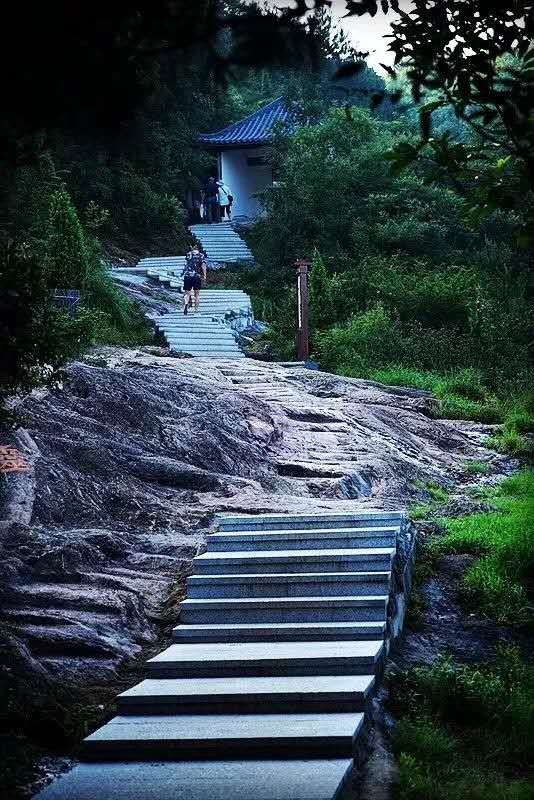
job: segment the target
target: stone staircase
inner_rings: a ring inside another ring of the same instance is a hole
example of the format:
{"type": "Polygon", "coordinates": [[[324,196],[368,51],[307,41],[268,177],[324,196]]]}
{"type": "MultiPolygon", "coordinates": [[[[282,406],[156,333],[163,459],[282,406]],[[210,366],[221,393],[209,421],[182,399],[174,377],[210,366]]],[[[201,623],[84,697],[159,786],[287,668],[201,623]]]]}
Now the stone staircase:
{"type": "Polygon", "coordinates": [[[199,311],[184,315],[181,310],[160,316],[155,321],[158,328],[163,334],[171,349],[199,357],[223,359],[237,359],[245,357],[236,340],[236,331],[245,328],[252,320],[252,310],[249,297],[240,290],[201,290],[199,311]]]}
{"type": "Polygon", "coordinates": [[[218,263],[253,262],[254,258],[251,251],[232,226],[232,222],[226,222],[207,224],[199,224],[190,226],[189,230],[198,241],[208,257],[209,261],[218,263]]]}
{"type": "Polygon", "coordinates": [[[327,800],[344,797],[355,757],[362,745],[358,735],[364,731],[369,698],[386,657],[388,605],[402,513],[376,512],[218,516],[218,530],[208,537],[207,552],[193,559],[193,574],[187,579],[187,597],[180,607],[180,624],[173,631],[174,643],[147,663],[147,679],[118,696],[118,715],[83,741],[83,763],[39,794],[39,800],[204,800],[327,800]]]}

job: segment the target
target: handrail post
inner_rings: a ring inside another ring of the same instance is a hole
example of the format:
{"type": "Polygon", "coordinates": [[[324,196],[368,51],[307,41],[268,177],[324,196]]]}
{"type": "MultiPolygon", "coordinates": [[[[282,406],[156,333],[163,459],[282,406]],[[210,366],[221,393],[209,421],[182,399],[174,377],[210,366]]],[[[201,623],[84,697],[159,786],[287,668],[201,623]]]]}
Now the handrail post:
{"type": "Polygon", "coordinates": [[[295,262],[295,266],[297,271],[297,332],[296,339],[297,359],[300,361],[307,361],[309,357],[309,322],[308,309],[309,305],[308,272],[311,262],[300,259],[295,262]]]}

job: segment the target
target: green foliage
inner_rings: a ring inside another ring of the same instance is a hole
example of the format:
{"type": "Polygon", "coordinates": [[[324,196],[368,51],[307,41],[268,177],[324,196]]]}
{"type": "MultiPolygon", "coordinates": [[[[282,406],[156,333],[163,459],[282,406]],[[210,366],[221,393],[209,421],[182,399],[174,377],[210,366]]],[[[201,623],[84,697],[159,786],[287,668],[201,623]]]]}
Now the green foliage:
{"type": "Polygon", "coordinates": [[[333,371],[339,371],[352,377],[367,377],[372,366],[386,364],[398,357],[399,350],[403,345],[402,334],[398,325],[380,304],[353,318],[345,326],[336,326],[316,337],[317,343],[316,350],[323,368],[333,371]]]}
{"type": "Polygon", "coordinates": [[[89,255],[82,227],[69,195],[64,187],[54,191],[50,199],[49,216],[46,234],[44,257],[44,269],[47,273],[46,279],[50,286],[57,288],[72,288],[83,289],[86,283],[90,266],[89,261],[89,255]]]}
{"type": "Polygon", "coordinates": [[[460,665],[445,657],[438,659],[431,667],[419,668],[397,677],[394,686],[393,708],[401,716],[395,732],[394,747],[399,763],[399,779],[395,793],[397,800],[481,800],[531,800],[532,788],[530,781],[512,777],[514,773],[529,772],[534,764],[534,670],[531,664],[523,660],[516,648],[502,648],[490,664],[479,666],[460,665]]]}
{"type": "Polygon", "coordinates": [[[429,498],[424,502],[417,502],[412,504],[409,509],[409,515],[412,520],[417,520],[424,519],[438,510],[440,506],[446,503],[449,498],[449,493],[441,486],[431,481],[424,483],[419,481],[415,481],[414,486],[425,498],[429,498]]]}
{"type": "Polygon", "coordinates": [[[3,313],[0,325],[0,347],[3,353],[0,387],[0,398],[21,389],[27,389],[50,378],[56,368],[69,359],[74,358],[94,343],[135,344],[149,341],[150,335],[141,313],[115,286],[111,278],[105,271],[98,245],[85,234],[67,191],[62,187],[52,192],[44,238],[33,237],[17,246],[13,243],[5,244],[0,261],[0,293],[3,313]],[[82,302],[73,317],[54,305],[54,291],[58,289],[80,289],[82,302]]]}
{"type": "Polygon", "coordinates": [[[300,129],[294,136],[280,138],[275,151],[279,183],[265,194],[266,216],[257,222],[249,239],[263,271],[271,277],[270,301],[279,308],[272,321],[271,337],[276,352],[285,357],[293,348],[293,309],[288,307],[286,291],[295,278],[289,268],[294,258],[313,255],[319,291],[312,291],[311,314],[313,352],[324,368],[354,376],[375,377],[377,371],[402,369],[435,373],[440,389],[439,396],[443,416],[493,423],[503,421],[505,410],[500,407],[507,393],[523,388],[530,379],[530,326],[534,320],[529,299],[528,254],[516,252],[513,238],[514,218],[508,212],[497,212],[475,230],[465,226],[465,201],[447,186],[426,184],[421,175],[408,173],[393,178],[382,157],[391,143],[410,133],[404,123],[379,121],[360,109],[354,109],[350,116],[334,110],[318,124],[300,129]],[[443,376],[466,371],[470,385],[443,387],[443,376]],[[321,292],[325,299],[324,307],[318,310],[315,299],[321,292]]]}
{"type": "Polygon", "coordinates": [[[309,274],[309,318],[311,329],[315,331],[320,330],[334,323],[336,319],[337,313],[334,284],[335,278],[328,274],[324,260],[317,252],[312,262],[309,274]]]}
{"type": "Polygon", "coordinates": [[[476,606],[486,614],[502,622],[520,623],[532,620],[532,609],[527,592],[527,587],[534,576],[534,541],[532,534],[534,523],[534,472],[527,470],[503,482],[492,498],[495,511],[444,521],[445,535],[434,542],[434,553],[473,553],[481,558],[466,571],[463,583],[463,591],[466,602],[471,606],[476,606]]]}
{"type": "Polygon", "coordinates": [[[472,475],[488,475],[491,471],[491,467],[489,463],[477,460],[472,460],[465,463],[464,467],[465,473],[472,475]]]}

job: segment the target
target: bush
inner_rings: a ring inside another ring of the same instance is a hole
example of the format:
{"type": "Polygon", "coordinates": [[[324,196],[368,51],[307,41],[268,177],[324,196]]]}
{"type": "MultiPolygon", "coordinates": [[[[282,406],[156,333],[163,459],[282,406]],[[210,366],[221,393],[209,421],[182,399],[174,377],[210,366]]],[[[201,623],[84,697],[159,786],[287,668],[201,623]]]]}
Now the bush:
{"type": "Polygon", "coordinates": [[[82,227],[70,198],[64,186],[53,193],[50,200],[49,215],[44,253],[44,268],[47,274],[46,279],[48,284],[54,289],[60,288],[81,289],[85,287],[90,267],[90,257],[82,227]]]}
{"type": "Polygon", "coordinates": [[[402,345],[400,329],[391,316],[382,306],[378,305],[368,311],[353,318],[347,325],[334,327],[316,337],[317,345],[316,349],[322,367],[355,377],[367,377],[373,365],[386,364],[394,359],[402,345]]]}
{"type": "Polygon", "coordinates": [[[120,292],[104,269],[98,247],[84,232],[69,196],[64,187],[53,191],[50,201],[46,237],[42,240],[35,238],[17,245],[11,243],[5,246],[1,254],[0,283],[0,301],[2,308],[0,327],[0,346],[3,356],[0,377],[0,395],[3,400],[9,393],[27,389],[49,378],[55,369],[66,360],[73,358],[95,343],[132,344],[149,341],[150,334],[141,312],[120,292]],[[54,291],[58,289],[77,288],[81,293],[81,302],[76,314],[71,316],[54,306],[54,291]]]}
{"type": "MultiPolygon", "coordinates": [[[[379,379],[376,372],[400,369],[439,375],[441,415],[490,423],[503,422],[508,396],[522,392],[531,379],[530,353],[533,316],[528,277],[529,253],[518,252],[512,234],[515,223],[508,212],[497,212],[475,231],[466,229],[464,201],[445,185],[427,185],[418,174],[393,175],[385,168],[384,153],[401,136],[408,141],[411,132],[397,122],[383,122],[356,108],[348,115],[338,110],[325,117],[319,124],[302,128],[292,136],[280,137],[274,149],[279,183],[265,194],[266,215],[254,226],[250,239],[256,258],[278,293],[268,289],[275,355],[285,357],[293,350],[294,314],[285,301],[285,293],[295,281],[289,268],[295,258],[315,255],[311,278],[311,335],[313,348],[323,367],[342,374],[379,379]],[[460,378],[446,388],[441,378],[460,378]]],[[[508,436],[507,447],[525,453],[525,442],[508,436]]],[[[529,419],[518,419],[514,431],[521,437],[529,419]]],[[[437,393],[430,381],[423,386],[437,393]]]]}

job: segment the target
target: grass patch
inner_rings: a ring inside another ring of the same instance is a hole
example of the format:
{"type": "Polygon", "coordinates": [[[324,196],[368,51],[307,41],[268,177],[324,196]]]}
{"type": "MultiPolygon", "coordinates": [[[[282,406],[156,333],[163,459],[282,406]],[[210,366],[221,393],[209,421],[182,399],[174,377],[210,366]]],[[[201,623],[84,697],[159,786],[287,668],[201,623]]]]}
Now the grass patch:
{"type": "Polygon", "coordinates": [[[464,468],[466,473],[472,475],[488,475],[491,471],[491,465],[487,462],[480,461],[476,460],[472,460],[465,463],[464,468]]]}
{"type": "Polygon", "coordinates": [[[440,659],[430,668],[420,668],[398,677],[394,685],[392,701],[393,709],[401,718],[396,728],[394,747],[399,763],[399,779],[395,794],[396,800],[524,800],[534,798],[534,785],[527,779],[534,766],[534,666],[522,660],[517,648],[501,649],[492,663],[484,666],[460,665],[445,657],[440,659]]]}
{"type": "Polygon", "coordinates": [[[445,534],[433,543],[434,553],[470,553],[480,557],[467,571],[464,577],[462,590],[465,601],[499,622],[510,623],[524,623],[532,621],[532,609],[527,587],[534,577],[534,471],[526,470],[506,480],[488,495],[496,510],[490,512],[471,515],[457,519],[444,520],[445,534]]]}
{"type": "Polygon", "coordinates": [[[412,585],[409,597],[409,601],[406,618],[406,625],[413,629],[419,628],[423,622],[423,618],[427,603],[421,592],[421,586],[425,582],[435,573],[436,561],[433,551],[424,541],[418,539],[417,543],[412,575],[412,585]]]}
{"type": "Polygon", "coordinates": [[[422,502],[416,502],[411,505],[409,509],[409,516],[415,521],[427,518],[432,513],[436,511],[439,507],[447,502],[449,498],[448,492],[441,486],[431,481],[426,483],[418,480],[415,480],[413,486],[417,489],[424,493],[429,499],[422,502]]]}
{"type": "Polygon", "coordinates": [[[431,392],[439,402],[435,416],[451,419],[465,419],[490,424],[504,422],[505,410],[499,399],[484,386],[481,373],[472,369],[466,369],[444,374],[407,368],[400,366],[394,366],[371,372],[371,379],[390,385],[414,387],[431,392]]]}
{"type": "Polygon", "coordinates": [[[534,460],[534,442],[530,439],[513,430],[505,430],[493,436],[486,439],[486,446],[499,452],[505,454],[530,461],[534,460]]]}

